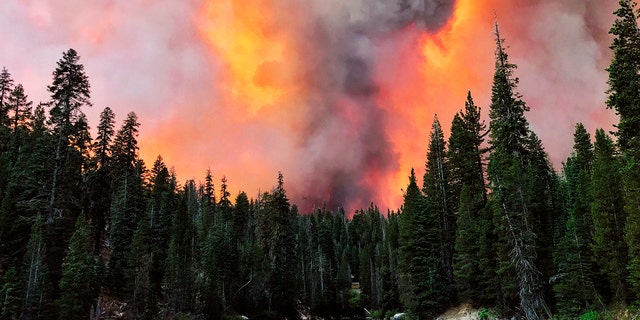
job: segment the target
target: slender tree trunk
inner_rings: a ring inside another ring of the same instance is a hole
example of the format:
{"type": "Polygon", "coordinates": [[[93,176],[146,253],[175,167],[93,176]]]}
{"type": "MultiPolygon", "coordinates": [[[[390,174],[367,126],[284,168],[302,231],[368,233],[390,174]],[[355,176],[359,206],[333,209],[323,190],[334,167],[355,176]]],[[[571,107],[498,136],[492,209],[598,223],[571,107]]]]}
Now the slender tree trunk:
{"type": "MultiPolygon", "coordinates": [[[[29,273],[28,279],[21,311],[20,316],[20,320],[27,320],[32,318],[33,305],[33,300],[35,292],[39,289],[38,286],[41,285],[39,282],[42,260],[42,243],[39,238],[35,249],[32,253],[30,258],[29,273]]],[[[40,301],[42,298],[40,296],[40,301]]]]}

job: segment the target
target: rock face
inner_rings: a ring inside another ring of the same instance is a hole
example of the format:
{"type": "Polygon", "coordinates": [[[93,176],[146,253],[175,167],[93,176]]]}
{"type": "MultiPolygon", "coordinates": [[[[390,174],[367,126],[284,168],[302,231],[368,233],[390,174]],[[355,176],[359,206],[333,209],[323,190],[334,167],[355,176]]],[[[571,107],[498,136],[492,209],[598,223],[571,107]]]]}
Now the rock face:
{"type": "Polygon", "coordinates": [[[456,307],[447,310],[444,314],[437,318],[437,320],[480,320],[478,315],[479,311],[477,309],[473,309],[471,305],[467,303],[464,303],[456,307]]]}

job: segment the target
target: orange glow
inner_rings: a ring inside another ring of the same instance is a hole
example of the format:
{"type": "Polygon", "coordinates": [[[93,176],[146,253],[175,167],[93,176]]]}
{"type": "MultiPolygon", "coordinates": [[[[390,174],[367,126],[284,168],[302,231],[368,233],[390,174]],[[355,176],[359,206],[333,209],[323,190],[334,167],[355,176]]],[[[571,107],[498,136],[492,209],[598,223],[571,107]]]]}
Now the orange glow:
{"type": "MultiPolygon", "coordinates": [[[[196,83],[193,88],[186,88],[190,96],[165,103],[170,105],[169,112],[156,114],[157,123],[143,122],[140,139],[141,148],[140,154],[149,167],[159,154],[169,166],[175,166],[178,177],[182,181],[193,179],[202,181],[207,168],[211,169],[218,189],[221,176],[228,176],[228,186],[233,198],[241,191],[245,191],[251,197],[255,198],[260,191],[267,191],[275,184],[278,171],[284,171],[289,188],[292,175],[287,175],[291,160],[285,157],[293,153],[287,141],[278,141],[274,137],[287,136],[297,124],[295,120],[301,111],[296,102],[304,98],[305,82],[301,75],[299,54],[295,47],[294,30],[284,26],[297,24],[296,17],[290,14],[293,4],[286,8],[276,0],[208,0],[203,2],[195,21],[196,31],[210,64],[200,66],[211,71],[210,83],[196,83]]],[[[188,74],[185,83],[191,80],[188,74]]]]}
{"type": "Polygon", "coordinates": [[[571,151],[573,124],[582,121],[591,133],[597,128],[611,129],[618,120],[614,112],[603,107],[606,97],[606,69],[611,59],[609,29],[614,19],[615,1],[543,1],[456,0],[453,13],[448,12],[447,1],[410,1],[418,9],[437,10],[398,16],[397,1],[335,0],[225,0],[169,1],[142,0],[138,1],[85,1],[80,9],[75,0],[51,5],[46,1],[4,1],[2,7],[9,14],[0,23],[11,30],[3,44],[3,62],[35,102],[49,100],[50,71],[63,48],[72,47],[79,51],[92,85],[93,108],[86,110],[94,131],[100,110],[108,105],[117,114],[117,128],[129,111],[137,112],[140,122],[140,154],[149,168],[159,154],[175,170],[179,180],[203,180],[206,169],[210,168],[217,184],[224,174],[234,197],[241,189],[254,198],[261,191],[269,191],[281,170],[290,199],[302,208],[327,202],[354,210],[373,203],[383,210],[400,208],[412,166],[421,181],[424,173],[429,134],[436,113],[447,136],[453,115],[463,108],[468,89],[482,112],[482,118],[487,123],[494,63],[493,23],[496,12],[511,61],[519,66],[514,75],[521,78],[518,88],[531,110],[527,117],[533,130],[540,136],[557,170],[571,151]],[[410,16],[421,19],[435,19],[405,25],[410,16]],[[442,28],[425,30],[444,23],[442,28]]]}
{"type": "MultiPolygon", "coordinates": [[[[373,199],[348,199],[347,207],[366,206],[370,200],[382,208],[398,208],[402,203],[402,189],[406,187],[408,173],[413,166],[421,177],[424,172],[424,164],[429,132],[434,113],[439,115],[443,126],[447,131],[454,113],[463,106],[467,90],[485,93],[490,79],[486,75],[492,68],[491,12],[482,12],[482,5],[472,0],[459,0],[452,18],[438,33],[430,34],[411,25],[385,37],[378,44],[379,48],[390,47],[389,51],[377,50],[374,79],[379,86],[378,103],[390,115],[384,128],[398,163],[394,170],[378,171],[373,167],[364,172],[360,181],[352,181],[353,187],[371,190],[373,199]],[[477,29],[487,30],[487,37],[477,38],[477,29]]],[[[298,119],[292,113],[300,112],[297,102],[308,103],[311,98],[305,88],[307,80],[302,75],[309,62],[301,58],[294,33],[305,29],[291,27],[299,24],[295,15],[289,13],[298,9],[293,7],[283,8],[274,0],[254,0],[249,6],[244,0],[206,1],[199,25],[205,42],[222,65],[223,80],[216,84],[222,94],[223,101],[235,121],[247,121],[247,115],[265,117],[272,125],[295,135],[298,128],[295,120],[282,125],[273,120],[280,115],[290,119],[298,119]]],[[[245,163],[255,171],[274,171],[279,169],[269,167],[259,155],[245,163]]],[[[358,120],[347,108],[340,111],[345,120],[357,127],[358,120]]],[[[272,181],[252,181],[250,186],[243,182],[242,189],[270,186],[272,181]]],[[[235,174],[237,167],[224,168],[224,174],[235,174]]],[[[248,147],[239,142],[237,149],[248,147]]],[[[159,154],[163,149],[156,145],[159,154]]]]}
{"type": "Polygon", "coordinates": [[[447,137],[451,119],[454,114],[463,107],[467,91],[471,90],[477,105],[486,105],[488,98],[487,92],[490,87],[492,64],[493,45],[490,26],[493,15],[480,2],[472,0],[459,0],[456,5],[454,14],[445,27],[435,34],[420,32],[414,28],[408,28],[402,32],[416,35],[408,35],[410,45],[400,52],[401,56],[398,63],[392,66],[384,65],[378,67],[379,81],[383,84],[379,102],[387,108],[393,119],[387,129],[399,158],[399,170],[390,177],[389,189],[383,202],[393,208],[402,204],[402,195],[400,190],[406,188],[409,172],[413,166],[420,182],[423,174],[430,130],[435,114],[439,116],[440,121],[447,137]],[[478,30],[486,30],[486,37],[478,37],[478,30]],[[404,70],[393,76],[389,77],[394,71],[389,70],[404,70]]]}
{"type": "MultiPolygon", "coordinates": [[[[273,185],[276,172],[282,170],[292,192],[310,192],[297,184],[315,184],[320,177],[314,175],[297,177],[300,172],[309,172],[300,156],[318,153],[335,154],[336,150],[298,150],[297,137],[303,135],[305,115],[313,114],[311,102],[319,97],[307,88],[314,75],[308,73],[315,61],[305,60],[302,40],[305,36],[304,11],[290,4],[286,8],[277,0],[254,0],[249,4],[242,0],[210,1],[205,3],[198,23],[202,38],[212,54],[213,65],[222,67],[214,82],[224,114],[203,114],[216,120],[209,120],[210,134],[217,138],[224,137],[220,150],[233,153],[236,157],[224,158],[215,151],[208,150],[201,158],[210,155],[209,161],[215,173],[228,175],[230,185],[241,184],[237,189],[253,194],[259,189],[266,190],[273,185]],[[242,125],[255,125],[277,131],[284,141],[270,141],[268,147],[260,146],[242,125]],[[270,147],[283,148],[274,160],[270,147]]],[[[379,90],[376,96],[377,103],[387,114],[383,129],[390,144],[395,163],[388,166],[364,164],[358,181],[349,181],[350,187],[368,190],[372,199],[348,199],[343,205],[350,210],[368,206],[370,200],[383,210],[399,208],[402,204],[402,189],[406,188],[410,168],[415,168],[419,178],[424,174],[424,165],[429,133],[434,114],[438,114],[446,135],[453,115],[464,106],[467,90],[472,90],[478,105],[485,105],[492,67],[493,42],[491,36],[493,13],[472,0],[458,0],[453,16],[439,32],[431,34],[412,25],[393,32],[375,41],[373,78],[379,90]],[[478,37],[478,30],[486,30],[486,36],[478,37]]],[[[185,146],[180,146],[182,139],[201,141],[205,138],[179,116],[172,116],[170,125],[183,130],[179,139],[163,132],[153,138],[163,143],[145,142],[144,156],[161,154],[170,166],[180,160],[179,154],[194,153],[185,146]]],[[[349,103],[353,103],[338,96],[332,101],[336,106],[335,115],[356,130],[363,124],[349,103]]],[[[197,180],[208,165],[192,161],[188,164],[175,164],[197,180]]],[[[306,199],[307,194],[292,194],[292,200],[306,199]]],[[[322,186],[315,192],[326,193],[322,186]]],[[[343,137],[347,142],[354,137],[343,137]]]]}
{"type": "Polygon", "coordinates": [[[279,25],[276,17],[274,4],[268,0],[258,0],[248,4],[243,0],[233,0],[229,1],[207,1],[204,6],[204,13],[201,19],[201,29],[205,36],[205,41],[209,43],[213,50],[224,63],[228,76],[225,91],[231,93],[234,105],[242,104],[254,115],[266,106],[283,105],[290,101],[291,96],[300,90],[296,52],[289,31],[279,25]]]}

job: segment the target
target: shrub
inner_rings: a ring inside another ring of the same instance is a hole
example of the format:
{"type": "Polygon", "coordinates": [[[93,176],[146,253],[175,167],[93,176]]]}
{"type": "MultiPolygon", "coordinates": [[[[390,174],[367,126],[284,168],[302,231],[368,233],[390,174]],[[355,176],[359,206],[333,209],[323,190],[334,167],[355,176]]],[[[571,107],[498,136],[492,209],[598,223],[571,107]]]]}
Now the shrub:
{"type": "Polygon", "coordinates": [[[353,307],[360,307],[361,303],[361,295],[359,291],[355,290],[349,290],[348,295],[349,293],[349,299],[348,301],[350,306],[353,307]]]}
{"type": "Polygon", "coordinates": [[[590,311],[581,315],[579,319],[582,320],[601,320],[600,314],[598,312],[594,311],[590,311]]]}
{"type": "Polygon", "coordinates": [[[478,319],[481,320],[486,320],[495,319],[495,317],[491,311],[485,308],[484,308],[480,310],[478,314],[478,319]]]}
{"type": "Polygon", "coordinates": [[[383,319],[384,315],[382,310],[371,310],[370,315],[372,319],[383,319]]]}

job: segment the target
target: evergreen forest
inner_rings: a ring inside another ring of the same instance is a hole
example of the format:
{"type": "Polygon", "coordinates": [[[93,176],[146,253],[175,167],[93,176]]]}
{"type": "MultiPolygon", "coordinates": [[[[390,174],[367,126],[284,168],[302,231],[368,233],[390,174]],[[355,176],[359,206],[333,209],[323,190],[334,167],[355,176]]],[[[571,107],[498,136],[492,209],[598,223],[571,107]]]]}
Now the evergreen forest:
{"type": "Polygon", "coordinates": [[[204,180],[181,182],[161,156],[147,164],[138,156],[139,119],[133,111],[116,127],[114,111],[107,107],[102,111],[94,138],[83,109],[92,106],[90,82],[76,50],[65,51],[52,74],[48,100],[35,105],[5,67],[0,73],[0,319],[243,319],[342,319],[383,319],[403,311],[405,319],[434,319],[448,308],[467,303],[482,309],[481,318],[550,319],[614,319],[613,305],[638,315],[640,299],[640,34],[637,5],[632,0],[620,0],[613,26],[606,107],[620,116],[614,132],[588,132],[580,122],[575,125],[573,150],[558,172],[552,167],[542,143],[530,127],[526,115],[529,107],[518,91],[518,79],[496,22],[495,29],[495,67],[487,122],[470,94],[451,122],[450,136],[446,138],[437,116],[431,126],[423,178],[409,171],[402,208],[382,212],[373,204],[354,213],[323,208],[301,213],[287,196],[284,174],[274,174],[274,187],[255,198],[229,192],[226,178],[214,182],[212,171],[204,171],[204,180]]]}

